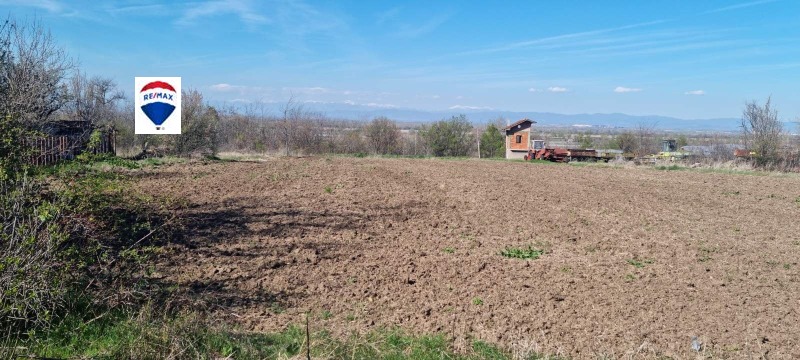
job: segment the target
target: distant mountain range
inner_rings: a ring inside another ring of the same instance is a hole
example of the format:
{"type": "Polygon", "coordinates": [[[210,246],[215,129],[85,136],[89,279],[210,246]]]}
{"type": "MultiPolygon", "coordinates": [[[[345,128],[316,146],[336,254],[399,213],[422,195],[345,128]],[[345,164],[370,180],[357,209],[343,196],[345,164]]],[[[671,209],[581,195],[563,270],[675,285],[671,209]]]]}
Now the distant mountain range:
{"type": "MultiPolygon", "coordinates": [[[[554,127],[601,128],[635,128],[641,125],[660,130],[689,131],[739,132],[741,120],[737,118],[687,119],[653,115],[631,115],[619,113],[575,114],[563,114],[533,111],[529,112],[508,111],[465,107],[438,111],[432,111],[384,106],[377,104],[358,104],[323,102],[307,102],[303,104],[306,109],[323,113],[329,118],[368,121],[377,116],[384,116],[397,121],[409,123],[426,123],[445,119],[464,113],[473,124],[484,124],[503,116],[509,123],[524,118],[528,118],[537,121],[538,126],[554,127]]],[[[281,104],[273,103],[266,105],[274,110],[273,114],[278,114],[281,104]]],[[[795,124],[787,124],[787,129],[795,129],[795,124]]]]}
{"type": "Polygon", "coordinates": [[[535,120],[539,126],[560,127],[615,128],[634,128],[643,125],[661,130],[737,132],[740,128],[741,119],[735,118],[697,119],[682,119],[671,117],[652,115],[643,116],[618,113],[604,114],[564,114],[541,112],[520,112],[497,110],[460,108],[440,111],[429,111],[423,110],[336,103],[306,103],[307,108],[322,112],[332,118],[356,120],[369,120],[378,116],[385,116],[396,121],[407,122],[419,122],[423,123],[441,120],[464,113],[472,123],[479,124],[484,124],[500,117],[506,118],[510,123],[523,118],[535,120]]]}

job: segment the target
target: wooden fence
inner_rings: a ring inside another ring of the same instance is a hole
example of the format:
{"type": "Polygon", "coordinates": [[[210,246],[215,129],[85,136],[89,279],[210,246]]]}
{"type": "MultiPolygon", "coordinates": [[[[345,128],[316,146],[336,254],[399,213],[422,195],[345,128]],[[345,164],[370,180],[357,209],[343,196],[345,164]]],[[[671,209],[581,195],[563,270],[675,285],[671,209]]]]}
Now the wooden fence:
{"type": "Polygon", "coordinates": [[[33,154],[30,159],[31,164],[37,166],[45,166],[54,164],[64,160],[69,160],[73,159],[78,155],[86,151],[90,151],[95,154],[116,154],[116,140],[114,131],[110,131],[101,133],[101,140],[96,148],[89,150],[84,137],[76,136],[46,136],[33,138],[29,138],[26,142],[31,149],[33,154]]]}

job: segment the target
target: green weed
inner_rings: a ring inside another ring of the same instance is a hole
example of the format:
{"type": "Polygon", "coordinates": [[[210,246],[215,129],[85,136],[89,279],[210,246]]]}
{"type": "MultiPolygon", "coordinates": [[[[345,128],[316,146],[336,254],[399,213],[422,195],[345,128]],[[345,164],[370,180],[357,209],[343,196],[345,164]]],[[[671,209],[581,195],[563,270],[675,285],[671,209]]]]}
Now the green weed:
{"type": "Polygon", "coordinates": [[[718,249],[717,247],[703,245],[701,244],[698,250],[698,261],[701,262],[706,262],[712,259],[711,254],[715,253],[718,249]]]}
{"type": "Polygon", "coordinates": [[[474,297],[472,300],[472,304],[475,305],[479,306],[484,304],[484,302],[481,298],[477,297],[474,297]]]}
{"type": "Polygon", "coordinates": [[[635,259],[630,259],[626,262],[631,265],[632,265],[637,268],[644,268],[646,265],[654,263],[654,260],[650,259],[639,260],[635,259]]]}
{"type": "Polygon", "coordinates": [[[525,259],[533,260],[537,259],[544,254],[544,251],[529,246],[526,248],[521,248],[507,247],[500,252],[500,255],[510,258],[525,259]]]}
{"type": "Polygon", "coordinates": [[[664,170],[668,171],[683,170],[683,168],[677,165],[673,165],[667,166],[662,165],[655,168],[658,170],[664,170]]]}

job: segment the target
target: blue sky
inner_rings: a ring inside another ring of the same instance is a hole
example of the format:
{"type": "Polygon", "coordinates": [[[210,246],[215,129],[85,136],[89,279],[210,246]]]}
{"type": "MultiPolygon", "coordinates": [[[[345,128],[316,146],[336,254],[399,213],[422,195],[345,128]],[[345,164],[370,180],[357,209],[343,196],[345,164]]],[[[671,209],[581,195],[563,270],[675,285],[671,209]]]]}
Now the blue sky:
{"type": "Polygon", "coordinates": [[[39,18],[88,74],[112,77],[132,95],[133,76],[182,76],[184,86],[201,90],[209,100],[242,103],[254,101],[283,102],[292,94],[300,101],[358,104],[377,108],[392,107],[438,110],[478,108],[563,113],[626,113],[636,115],[662,115],[686,118],[739,117],[745,101],[772,96],[783,120],[800,118],[800,0],[616,1],[523,1],[515,2],[440,1],[218,1],[176,2],[156,1],[118,2],[110,1],[0,0],[0,10],[21,19],[39,18]]]}

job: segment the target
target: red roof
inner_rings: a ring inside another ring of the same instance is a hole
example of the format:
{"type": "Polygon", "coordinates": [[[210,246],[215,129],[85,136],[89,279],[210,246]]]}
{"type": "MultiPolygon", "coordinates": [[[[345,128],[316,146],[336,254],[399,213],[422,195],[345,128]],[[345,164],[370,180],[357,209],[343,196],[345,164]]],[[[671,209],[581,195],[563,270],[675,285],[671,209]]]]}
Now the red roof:
{"type": "Polygon", "coordinates": [[[519,125],[523,124],[527,122],[531,122],[529,123],[534,124],[537,122],[526,118],[519,120],[505,127],[505,130],[510,130],[515,127],[519,125]]]}

